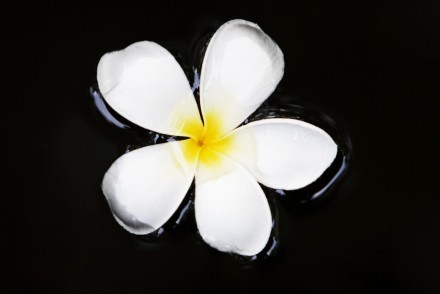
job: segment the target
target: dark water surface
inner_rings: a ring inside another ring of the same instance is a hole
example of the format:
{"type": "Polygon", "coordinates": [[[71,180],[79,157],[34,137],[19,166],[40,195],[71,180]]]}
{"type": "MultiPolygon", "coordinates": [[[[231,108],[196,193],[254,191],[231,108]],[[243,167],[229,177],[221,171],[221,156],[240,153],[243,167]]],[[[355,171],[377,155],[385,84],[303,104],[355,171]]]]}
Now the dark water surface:
{"type": "Polygon", "coordinates": [[[292,4],[294,9],[274,5],[257,10],[232,8],[229,12],[202,12],[196,9],[151,12],[148,8],[80,13],[61,12],[46,16],[21,10],[2,20],[4,86],[2,115],[4,159],[2,167],[7,176],[3,181],[3,223],[5,227],[1,240],[3,250],[2,283],[5,293],[42,291],[59,293],[98,292],[120,293],[206,290],[216,289],[232,291],[281,290],[297,293],[386,293],[397,292],[438,293],[440,272],[440,199],[436,188],[439,160],[438,86],[440,79],[440,6],[436,1],[356,4],[332,5],[325,1],[305,2],[292,4]],[[328,172],[314,185],[296,192],[266,190],[276,223],[272,240],[256,262],[245,261],[211,249],[198,236],[192,212],[194,196],[191,192],[171,221],[153,237],[141,238],[129,234],[115,222],[100,187],[103,175],[114,160],[127,151],[167,139],[134,126],[106,109],[95,88],[97,63],[104,53],[123,48],[136,41],[148,40],[157,42],[174,54],[194,85],[202,56],[201,50],[213,32],[224,22],[234,18],[241,18],[256,22],[278,43],[285,56],[286,72],[276,92],[250,120],[274,116],[285,116],[303,119],[319,126],[329,132],[341,148],[337,159],[328,172]]]}

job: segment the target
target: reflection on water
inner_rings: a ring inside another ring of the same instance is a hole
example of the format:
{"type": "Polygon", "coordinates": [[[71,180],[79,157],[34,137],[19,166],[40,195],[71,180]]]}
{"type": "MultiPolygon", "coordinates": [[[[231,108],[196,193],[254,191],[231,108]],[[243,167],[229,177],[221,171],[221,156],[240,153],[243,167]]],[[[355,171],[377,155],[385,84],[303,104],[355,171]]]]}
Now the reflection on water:
{"type": "MultiPolygon", "coordinates": [[[[306,121],[323,129],[331,136],[338,146],[338,153],[333,163],[318,180],[306,187],[292,191],[263,187],[264,191],[268,198],[273,218],[272,235],[264,250],[255,256],[247,257],[233,255],[238,261],[247,263],[266,259],[275,255],[278,251],[287,230],[283,226],[289,220],[279,220],[286,217],[286,212],[291,208],[310,206],[327,201],[337,196],[336,189],[341,180],[347,172],[350,160],[351,150],[351,140],[344,130],[343,126],[337,124],[335,120],[323,112],[319,111],[319,107],[310,104],[298,97],[286,95],[275,92],[261,107],[246,120],[243,124],[258,120],[270,118],[291,118],[306,121]]],[[[182,138],[164,135],[143,129],[124,118],[114,111],[105,101],[99,91],[98,87],[95,85],[90,88],[90,93],[93,100],[93,104],[104,120],[116,129],[133,135],[133,144],[128,145],[125,151],[128,152],[145,146],[177,140],[182,138]]],[[[168,222],[161,228],[150,234],[136,238],[147,241],[153,241],[162,237],[165,233],[176,230],[184,224],[189,223],[195,228],[194,211],[194,182],[188,193],[178,209],[168,222]]],[[[190,70],[186,70],[187,76],[192,85],[192,89],[199,106],[199,82],[202,60],[207,43],[211,34],[207,34],[202,36],[198,36],[191,46],[195,53],[189,63],[195,64],[190,70]]],[[[183,63],[182,56],[177,56],[178,63],[183,63]]],[[[188,64],[182,66],[184,70],[188,68],[188,64]]]]}

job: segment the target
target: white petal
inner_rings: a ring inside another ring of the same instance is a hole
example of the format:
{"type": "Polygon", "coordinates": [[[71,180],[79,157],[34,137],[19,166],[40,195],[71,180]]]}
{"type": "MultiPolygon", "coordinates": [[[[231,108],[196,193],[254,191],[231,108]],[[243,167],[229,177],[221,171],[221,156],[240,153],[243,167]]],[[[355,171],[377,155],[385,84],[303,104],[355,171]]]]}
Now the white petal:
{"type": "Polygon", "coordinates": [[[211,246],[221,251],[236,253],[241,255],[250,256],[257,254],[265,247],[270,236],[272,224],[271,212],[266,198],[261,188],[252,176],[242,167],[228,158],[222,156],[215,166],[207,166],[199,164],[196,174],[196,187],[195,212],[198,229],[203,239],[211,246]]]}
{"type": "Polygon", "coordinates": [[[260,29],[256,24],[242,20],[233,20],[226,23],[219,28],[210,41],[203,61],[200,90],[202,111],[205,119],[212,114],[223,117],[222,126],[223,134],[233,129],[241,123],[253,112],[258,108],[261,104],[274,90],[284,73],[284,59],[281,51],[275,42],[260,29]]]}
{"type": "Polygon", "coordinates": [[[201,124],[200,116],[194,97],[187,79],[182,69],[172,55],[164,48],[153,42],[144,41],[133,44],[122,50],[105,54],[101,59],[98,66],[97,79],[101,93],[110,106],[121,115],[132,122],[147,129],[166,134],[189,136],[185,131],[185,123],[189,118],[201,124]]]}
{"type": "Polygon", "coordinates": [[[128,231],[135,234],[148,234],[160,228],[173,214],[181,203],[191,184],[194,176],[196,162],[190,162],[185,158],[183,150],[188,140],[183,141],[167,143],[144,147],[127,153],[116,160],[104,176],[102,187],[104,194],[117,221],[128,231]]]}
{"type": "Polygon", "coordinates": [[[313,182],[331,165],[337,154],[337,146],[331,137],[321,129],[306,122],[292,119],[268,119],[250,123],[235,130],[229,139],[232,143],[227,155],[241,164],[261,183],[271,188],[291,190],[302,188],[313,182]]]}

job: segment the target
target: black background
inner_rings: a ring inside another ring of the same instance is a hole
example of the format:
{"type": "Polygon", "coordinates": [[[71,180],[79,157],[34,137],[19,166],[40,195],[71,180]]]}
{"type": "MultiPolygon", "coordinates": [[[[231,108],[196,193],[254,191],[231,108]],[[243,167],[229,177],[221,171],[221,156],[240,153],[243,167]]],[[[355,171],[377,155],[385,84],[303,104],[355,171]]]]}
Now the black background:
{"type": "Polygon", "coordinates": [[[438,293],[440,273],[440,201],[437,189],[440,145],[438,115],[440,44],[440,2],[434,1],[390,1],[345,3],[326,1],[297,1],[286,7],[268,3],[264,6],[241,8],[218,2],[219,10],[186,4],[181,9],[170,4],[166,9],[146,6],[133,9],[88,9],[77,13],[65,11],[41,14],[33,10],[6,11],[1,21],[3,78],[2,105],[2,169],[7,176],[2,181],[2,286],[9,292],[58,292],[65,293],[94,292],[147,293],[169,290],[188,292],[192,290],[288,290],[294,293],[387,293],[391,292],[438,293]],[[317,105],[346,129],[353,143],[353,151],[349,171],[330,199],[321,204],[284,209],[284,234],[279,252],[268,261],[255,264],[242,264],[229,256],[212,250],[201,241],[191,220],[155,242],[146,243],[125,232],[114,220],[100,189],[100,182],[107,168],[134,141],[133,136],[117,130],[106,123],[93,107],[88,88],[95,82],[97,63],[103,54],[141,40],[155,41],[187,61],[191,62],[194,37],[213,31],[224,22],[234,18],[242,18],[258,23],[279,45],[285,55],[286,71],[279,90],[317,105]]]}

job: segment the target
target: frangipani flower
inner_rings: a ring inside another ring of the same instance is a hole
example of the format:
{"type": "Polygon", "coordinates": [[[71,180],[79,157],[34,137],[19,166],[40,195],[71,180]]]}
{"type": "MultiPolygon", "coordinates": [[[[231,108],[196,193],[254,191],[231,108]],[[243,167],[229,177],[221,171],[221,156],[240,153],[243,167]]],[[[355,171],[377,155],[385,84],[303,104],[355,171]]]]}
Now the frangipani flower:
{"type": "Polygon", "coordinates": [[[117,159],[104,176],[102,188],[117,223],[133,234],[149,234],[161,227],[175,212],[184,198],[195,177],[195,214],[198,230],[204,241],[218,250],[248,256],[258,254],[268,242],[272,227],[271,211],[264,193],[258,182],[270,188],[291,190],[301,188],[313,182],[332,164],[337,152],[337,146],[329,135],[317,127],[303,121],[292,119],[264,119],[238,127],[273,92],[284,74],[284,59],[280,48],[256,24],[242,20],[232,20],[221,26],[211,39],[206,51],[202,66],[200,82],[200,113],[192,91],[184,72],[170,53],[158,44],[146,41],[135,43],[120,51],[105,54],[99,62],[97,76],[99,88],[104,98],[113,109],[128,120],[144,128],[163,134],[186,137],[186,139],[144,147],[130,152],[117,159]]]}

